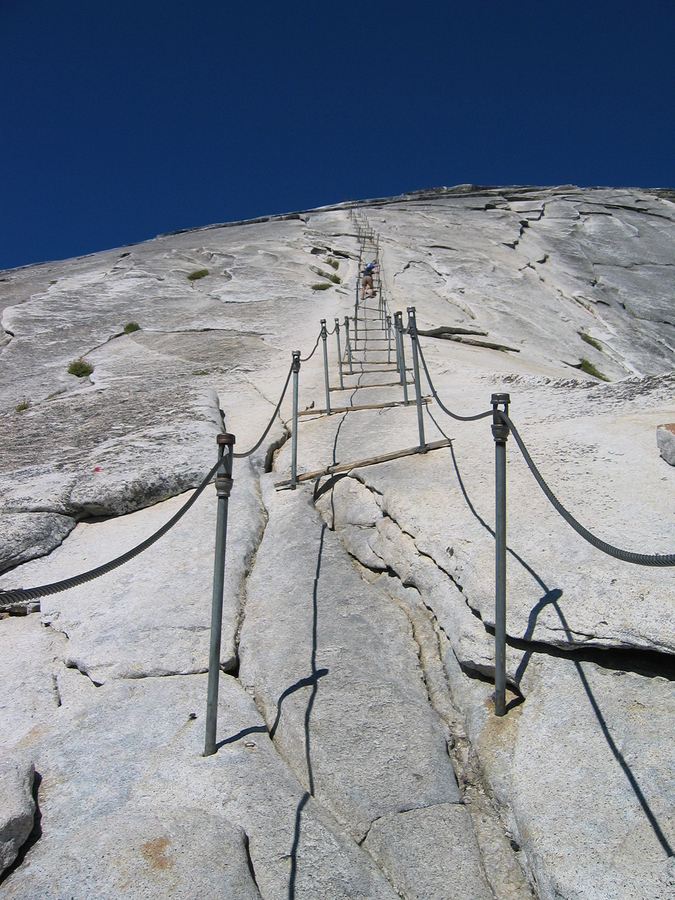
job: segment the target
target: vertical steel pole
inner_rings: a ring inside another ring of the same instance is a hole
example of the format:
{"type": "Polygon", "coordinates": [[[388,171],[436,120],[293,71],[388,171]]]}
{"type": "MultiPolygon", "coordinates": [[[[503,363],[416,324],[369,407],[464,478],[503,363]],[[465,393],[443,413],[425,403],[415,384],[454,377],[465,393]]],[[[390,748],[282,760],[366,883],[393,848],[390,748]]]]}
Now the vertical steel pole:
{"type": "Polygon", "coordinates": [[[418,353],[415,307],[407,307],[408,319],[408,331],[411,337],[415,388],[419,436],[420,440],[420,449],[426,449],[422,401],[420,381],[418,353]]]}
{"type": "Polygon", "coordinates": [[[216,754],[216,740],[222,621],[228,502],[233,482],[232,476],[233,448],[236,439],[233,434],[224,433],[217,436],[219,458],[223,460],[223,465],[216,475],[217,513],[213,584],[209,666],[204,757],[216,754]]]}
{"type": "Polygon", "coordinates": [[[297,441],[298,419],[298,378],[301,364],[300,357],[300,350],[292,351],[293,392],[292,432],[292,450],[291,473],[291,489],[295,491],[297,480],[297,441]]]}
{"type": "Polygon", "coordinates": [[[387,313],[386,318],[387,333],[388,349],[387,347],[388,359],[387,358],[388,365],[391,361],[391,316],[387,313]]]}
{"type": "Polygon", "coordinates": [[[355,351],[358,339],[358,315],[359,295],[359,291],[361,279],[362,257],[362,251],[360,251],[359,256],[357,277],[356,284],[355,302],[354,323],[354,349],[355,351]]]}
{"type": "Polygon", "coordinates": [[[495,715],[505,716],[506,658],[506,442],[511,431],[499,414],[499,405],[503,404],[504,412],[508,414],[510,394],[493,394],[491,401],[493,408],[493,420],[492,431],[495,443],[495,715]]]}
{"type": "Polygon", "coordinates": [[[327,338],[326,319],[321,319],[321,335],[323,342],[324,374],[326,405],[326,410],[328,415],[331,415],[329,384],[328,362],[327,349],[327,338]]]}
{"type": "Polygon", "coordinates": [[[341,390],[344,389],[343,376],[342,359],[340,337],[340,326],[339,319],[335,316],[335,329],[337,344],[337,348],[339,372],[339,376],[340,386],[341,390]]]}
{"type": "Polygon", "coordinates": [[[400,310],[395,313],[395,323],[399,338],[400,373],[404,396],[404,405],[408,405],[409,401],[408,397],[407,382],[407,374],[406,370],[404,346],[403,336],[402,313],[400,310]]]}
{"type": "Polygon", "coordinates": [[[351,345],[350,341],[349,328],[349,320],[348,316],[344,316],[344,324],[346,335],[346,343],[347,357],[349,365],[350,371],[349,375],[353,375],[353,367],[351,345]]]}

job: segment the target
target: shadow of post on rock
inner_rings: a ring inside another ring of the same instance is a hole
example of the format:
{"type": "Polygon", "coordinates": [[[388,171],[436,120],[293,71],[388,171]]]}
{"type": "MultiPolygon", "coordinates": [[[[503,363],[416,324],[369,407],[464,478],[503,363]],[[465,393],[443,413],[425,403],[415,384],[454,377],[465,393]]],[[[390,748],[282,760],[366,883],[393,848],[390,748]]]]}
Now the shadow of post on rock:
{"type": "MultiPolygon", "coordinates": [[[[507,644],[526,651],[515,674],[515,683],[518,688],[534,652],[568,659],[572,661],[607,744],[629,783],[662,848],[668,857],[674,857],[674,852],[649,805],[634,774],[616,744],[582,667],[582,660],[574,655],[580,646],[574,641],[572,633],[558,602],[563,594],[561,588],[550,589],[533,568],[514,551],[507,547],[507,551],[533,578],[545,593],[530,611],[527,627],[522,639],[507,638],[507,644]],[[548,605],[552,605],[562,625],[570,648],[554,648],[539,642],[531,646],[539,613],[548,605]]],[[[453,464],[460,489],[471,513],[484,528],[494,537],[494,531],[477,512],[470,499],[460,474],[452,442],[450,445],[453,464]]],[[[441,434],[447,438],[431,413],[427,408],[428,413],[441,434]]],[[[522,700],[509,703],[507,711],[522,700]]]]}
{"type": "Polygon", "coordinates": [[[313,587],[313,614],[311,664],[311,674],[285,689],[278,699],[276,715],[273,725],[268,729],[266,725],[252,726],[244,729],[236,734],[222,740],[216,746],[217,750],[224,746],[231,744],[253,733],[267,733],[272,740],[279,726],[284,700],[304,687],[312,688],[304,716],[305,748],[309,785],[309,791],[304,792],[296,809],[294,836],[290,855],[291,865],[288,899],[293,900],[295,893],[295,883],[297,871],[297,853],[300,837],[302,812],[310,798],[314,793],[314,782],[310,751],[310,737],[309,728],[311,713],[317,693],[319,680],[330,672],[327,668],[316,669],[318,610],[318,588],[326,527],[326,523],[322,523],[318,555],[313,587]]]}
{"type": "MultiPolygon", "coordinates": [[[[307,678],[302,680],[302,686],[311,686],[312,690],[306,707],[304,719],[305,743],[305,750],[308,775],[309,791],[304,793],[297,807],[293,844],[290,855],[291,863],[288,898],[294,900],[297,869],[297,852],[299,843],[302,812],[310,797],[314,795],[314,787],[313,772],[311,763],[309,726],[311,714],[318,690],[318,679],[329,673],[327,669],[317,670],[316,665],[318,614],[318,589],[325,534],[327,527],[326,522],[322,523],[317,563],[313,587],[313,615],[312,634],[311,675],[307,678]]],[[[280,699],[275,727],[278,723],[283,695],[280,699]]]]}

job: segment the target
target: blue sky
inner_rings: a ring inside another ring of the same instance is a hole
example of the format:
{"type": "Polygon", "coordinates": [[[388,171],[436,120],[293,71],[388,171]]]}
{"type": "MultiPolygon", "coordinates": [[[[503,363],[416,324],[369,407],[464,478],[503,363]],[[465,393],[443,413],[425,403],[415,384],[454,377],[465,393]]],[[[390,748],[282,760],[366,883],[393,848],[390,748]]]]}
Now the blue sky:
{"type": "Polygon", "coordinates": [[[675,2],[610,2],[473,0],[469,2],[255,2],[241,3],[164,0],[0,0],[0,269],[38,261],[70,257],[149,238],[165,231],[463,182],[482,184],[560,184],[675,187],[675,2]]]}

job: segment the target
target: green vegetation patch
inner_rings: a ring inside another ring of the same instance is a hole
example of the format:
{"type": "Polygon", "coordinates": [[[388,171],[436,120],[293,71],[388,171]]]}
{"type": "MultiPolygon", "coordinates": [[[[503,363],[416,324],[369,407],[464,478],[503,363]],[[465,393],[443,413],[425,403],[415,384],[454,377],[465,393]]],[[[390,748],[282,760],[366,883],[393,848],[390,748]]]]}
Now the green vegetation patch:
{"type": "Polygon", "coordinates": [[[80,358],[70,363],[67,370],[69,374],[73,375],[79,378],[85,377],[93,373],[94,367],[81,358],[80,358]]]}
{"type": "Polygon", "coordinates": [[[325,261],[336,270],[339,268],[339,261],[335,259],[332,257],[327,257],[329,258],[325,261]]]}
{"type": "Polygon", "coordinates": [[[312,289],[316,291],[321,291],[329,289],[332,285],[329,283],[322,282],[320,283],[316,283],[312,285],[312,289]]]}
{"type": "Polygon", "coordinates": [[[610,379],[598,370],[591,362],[584,358],[582,358],[579,368],[585,373],[608,383],[610,379]]]}
{"type": "Polygon", "coordinates": [[[335,284],[341,284],[341,278],[335,273],[327,273],[317,268],[317,274],[335,284]]]}
{"type": "Polygon", "coordinates": [[[194,271],[187,275],[188,280],[193,281],[197,280],[209,275],[209,269],[200,269],[194,271]]]}
{"type": "Polygon", "coordinates": [[[123,330],[125,334],[130,334],[136,331],[141,330],[139,324],[135,322],[130,322],[125,325],[123,330]]]}
{"type": "Polygon", "coordinates": [[[603,349],[600,343],[583,331],[579,331],[578,333],[582,340],[596,349],[602,352],[603,349]]]}
{"type": "Polygon", "coordinates": [[[31,403],[30,399],[24,398],[15,408],[16,413],[20,413],[26,410],[30,407],[31,403]]]}

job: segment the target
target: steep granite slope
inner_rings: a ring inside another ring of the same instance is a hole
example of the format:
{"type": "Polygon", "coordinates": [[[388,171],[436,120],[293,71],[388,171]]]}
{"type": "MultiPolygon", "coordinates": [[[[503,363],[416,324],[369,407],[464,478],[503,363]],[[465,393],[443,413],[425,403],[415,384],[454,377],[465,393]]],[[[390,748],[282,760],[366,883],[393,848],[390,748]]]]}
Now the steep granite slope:
{"type": "MultiPolygon", "coordinates": [[[[38,613],[0,619],[0,732],[3,808],[22,808],[0,823],[0,897],[185,896],[480,898],[675,898],[675,792],[670,734],[675,720],[675,621],[671,569],[633,567],[605,556],[578,537],[547,503],[510,437],[508,444],[508,713],[494,718],[494,451],[489,419],[467,424],[448,419],[434,402],[424,408],[426,439],[444,447],[369,465],[355,463],[419,445],[416,407],[405,405],[375,298],[359,306],[359,336],[340,386],[334,336],[328,337],[332,416],[325,415],[322,347],[300,368],[299,474],[342,466],[338,475],[303,479],[294,492],[281,489],[291,472],[290,396],[260,449],[235,464],[229,521],[217,755],[202,758],[216,496],[210,487],[172,531],[135,560],[100,579],[43,599],[38,613]]],[[[552,490],[586,527],[614,545],[644,553],[675,553],[674,472],[658,455],[656,426],[675,419],[674,205],[667,193],[570,187],[482,189],[465,186],[164,236],[140,245],[1,273],[0,590],[53,582],[98,565],[133,546],[171,517],[216,461],[216,435],[225,424],[242,452],[255,443],[274,411],[295,348],[309,356],[323,318],[331,324],[353,315],[358,261],[378,255],[383,300],[390,312],[416,307],[421,344],[438,396],[461,415],[484,411],[493,392],[511,393],[511,416],[552,490]],[[80,378],[66,370],[80,358],[92,371],[80,378]]]]}

